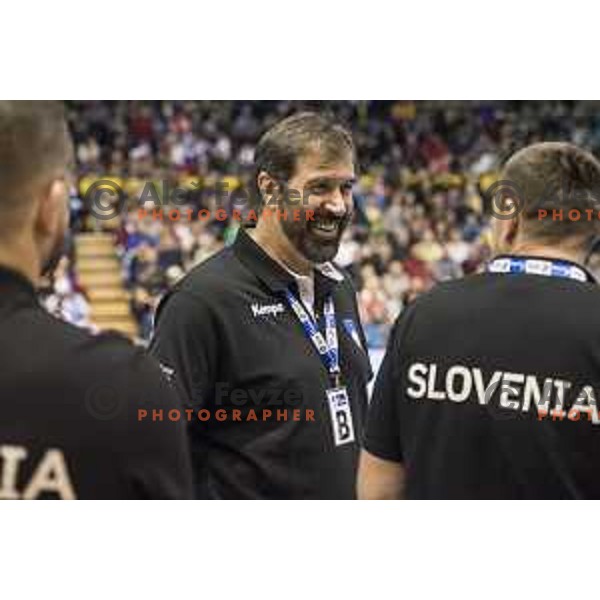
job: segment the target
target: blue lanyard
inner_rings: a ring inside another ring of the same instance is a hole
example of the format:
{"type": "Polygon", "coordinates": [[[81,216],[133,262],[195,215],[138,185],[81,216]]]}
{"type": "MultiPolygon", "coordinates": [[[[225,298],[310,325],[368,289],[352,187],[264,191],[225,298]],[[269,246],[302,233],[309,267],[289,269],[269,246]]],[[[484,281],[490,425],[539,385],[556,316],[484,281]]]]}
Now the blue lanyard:
{"type": "Polygon", "coordinates": [[[493,259],[487,266],[487,271],[491,273],[532,274],[550,277],[558,277],[571,279],[584,282],[589,281],[587,273],[581,268],[576,265],[562,261],[543,259],[506,257],[493,259]]]}
{"type": "Polygon", "coordinates": [[[339,361],[339,348],[333,299],[330,295],[325,302],[324,309],[325,331],[325,339],[319,330],[315,320],[310,316],[301,302],[296,298],[292,292],[288,289],[286,295],[289,304],[299,320],[305,335],[311,342],[317,351],[324,365],[334,381],[336,387],[339,387],[339,376],[341,371],[339,361]]]}

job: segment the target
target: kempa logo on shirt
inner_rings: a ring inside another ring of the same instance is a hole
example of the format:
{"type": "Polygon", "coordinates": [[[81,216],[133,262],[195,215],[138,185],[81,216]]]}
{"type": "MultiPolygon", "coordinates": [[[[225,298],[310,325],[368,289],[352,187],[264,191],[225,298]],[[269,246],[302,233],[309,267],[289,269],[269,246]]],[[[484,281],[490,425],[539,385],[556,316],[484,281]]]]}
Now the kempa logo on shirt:
{"type": "Polygon", "coordinates": [[[269,316],[276,316],[281,313],[285,312],[285,307],[283,303],[279,303],[270,305],[262,305],[255,303],[251,304],[251,309],[254,317],[269,316]]]}

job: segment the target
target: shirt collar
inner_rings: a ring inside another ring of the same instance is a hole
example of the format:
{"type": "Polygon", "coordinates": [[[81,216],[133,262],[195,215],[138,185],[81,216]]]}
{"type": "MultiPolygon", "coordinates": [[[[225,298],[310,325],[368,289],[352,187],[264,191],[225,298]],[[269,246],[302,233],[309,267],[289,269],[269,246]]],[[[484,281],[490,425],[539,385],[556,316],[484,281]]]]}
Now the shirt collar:
{"type": "Polygon", "coordinates": [[[326,262],[315,266],[316,270],[326,277],[338,283],[343,282],[344,278],[343,274],[336,268],[334,264],[330,262],[326,262]]]}
{"type": "Polygon", "coordinates": [[[0,265],[0,300],[8,292],[19,291],[28,293],[33,299],[36,295],[35,287],[27,277],[19,272],[10,268],[6,267],[0,265]]]}
{"type": "Polygon", "coordinates": [[[501,254],[494,257],[490,262],[500,259],[532,260],[538,260],[550,262],[558,262],[574,266],[583,271],[590,282],[597,283],[597,280],[587,268],[580,264],[570,260],[561,258],[561,259],[553,258],[555,259],[537,255],[525,255],[501,254]]]}
{"type": "MultiPolygon", "coordinates": [[[[244,228],[240,228],[233,246],[234,253],[239,260],[274,292],[283,292],[291,286],[295,288],[296,284],[294,276],[268,255],[251,237],[244,228]]],[[[330,291],[335,284],[343,281],[344,277],[341,273],[331,262],[315,265],[315,288],[321,289],[325,292],[330,291]]]]}

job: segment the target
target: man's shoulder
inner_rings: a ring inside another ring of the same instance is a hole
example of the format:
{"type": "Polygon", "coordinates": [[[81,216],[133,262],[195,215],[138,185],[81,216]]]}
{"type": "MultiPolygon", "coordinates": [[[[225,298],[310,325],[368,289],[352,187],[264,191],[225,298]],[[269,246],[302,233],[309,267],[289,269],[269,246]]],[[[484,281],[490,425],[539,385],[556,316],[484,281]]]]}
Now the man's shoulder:
{"type": "Polygon", "coordinates": [[[495,311],[498,316],[504,311],[512,311],[532,319],[536,317],[548,319],[548,315],[556,315],[556,321],[566,321],[563,317],[566,312],[579,315],[582,323],[587,321],[582,315],[589,315],[588,324],[592,321],[600,326],[600,312],[597,308],[600,304],[600,286],[592,282],[575,281],[564,278],[554,278],[535,275],[507,275],[484,272],[449,281],[437,283],[432,289],[416,298],[404,311],[419,318],[419,323],[473,323],[495,311]],[[539,309],[543,305],[544,309],[543,314],[539,309]]]}
{"type": "Polygon", "coordinates": [[[527,302],[527,293],[538,294],[547,294],[549,299],[556,299],[563,297],[570,302],[590,302],[596,304],[600,299],[600,286],[594,282],[586,281],[578,281],[561,277],[549,277],[538,275],[510,275],[485,272],[481,272],[453,280],[437,283],[431,290],[419,297],[420,302],[426,305],[430,302],[447,301],[451,298],[461,299],[465,298],[482,299],[497,294],[505,296],[511,296],[517,302],[527,302]]]}
{"type": "Polygon", "coordinates": [[[67,323],[45,312],[39,312],[38,323],[41,337],[40,344],[45,350],[47,366],[61,377],[68,377],[75,379],[93,377],[99,381],[103,379],[106,381],[130,374],[150,360],[141,347],[137,346],[123,334],[113,331],[96,332],[67,323]]]}
{"type": "Polygon", "coordinates": [[[165,313],[176,313],[188,315],[198,315],[198,310],[218,310],[225,295],[233,289],[239,280],[241,273],[240,265],[233,252],[231,247],[227,247],[194,267],[161,298],[155,314],[155,322],[158,323],[165,313]]]}
{"type": "Polygon", "coordinates": [[[177,292],[181,291],[189,294],[193,294],[200,291],[204,294],[208,290],[220,291],[228,285],[239,273],[240,267],[231,246],[222,249],[207,259],[192,268],[173,288],[173,292],[177,292]]]}
{"type": "Polygon", "coordinates": [[[419,295],[404,307],[395,323],[394,330],[406,335],[406,331],[415,329],[413,326],[415,322],[419,322],[419,330],[422,326],[428,329],[432,327],[438,327],[442,324],[461,321],[468,319],[473,316],[473,306],[484,305],[487,301],[485,280],[481,274],[474,274],[458,279],[436,283],[431,289],[419,295]],[[482,296],[481,291],[485,291],[482,296]]]}
{"type": "Polygon", "coordinates": [[[477,294],[478,291],[486,291],[485,274],[474,274],[460,278],[436,283],[431,289],[419,295],[410,305],[415,310],[423,310],[441,303],[448,307],[448,302],[461,304],[466,296],[477,294]]]}

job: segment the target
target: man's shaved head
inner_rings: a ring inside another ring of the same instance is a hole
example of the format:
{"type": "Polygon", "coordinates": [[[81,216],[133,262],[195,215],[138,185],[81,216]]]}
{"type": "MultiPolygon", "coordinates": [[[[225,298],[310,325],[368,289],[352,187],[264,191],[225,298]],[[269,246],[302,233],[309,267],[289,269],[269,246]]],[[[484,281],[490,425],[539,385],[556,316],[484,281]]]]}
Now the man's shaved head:
{"type": "Polygon", "coordinates": [[[68,193],[69,187],[69,167],[72,160],[72,146],[68,133],[62,102],[40,101],[0,101],[0,264],[22,272],[35,281],[41,273],[50,273],[62,254],[68,229],[69,215],[68,193]]]}
{"type": "Polygon", "coordinates": [[[0,209],[3,213],[0,217],[0,228],[14,222],[13,218],[22,213],[34,196],[55,179],[64,177],[68,165],[72,159],[72,151],[66,125],[63,102],[50,101],[0,101],[0,209]]]}
{"type": "Polygon", "coordinates": [[[519,201],[523,203],[521,214],[524,232],[527,236],[552,242],[559,242],[568,239],[584,239],[600,232],[598,219],[573,221],[568,219],[561,220],[543,219],[538,218],[539,210],[547,210],[549,215],[554,210],[563,210],[565,214],[570,210],[600,209],[600,163],[592,154],[570,143],[562,142],[544,142],[531,145],[515,153],[504,166],[501,179],[510,181],[521,189],[519,201]]]}

